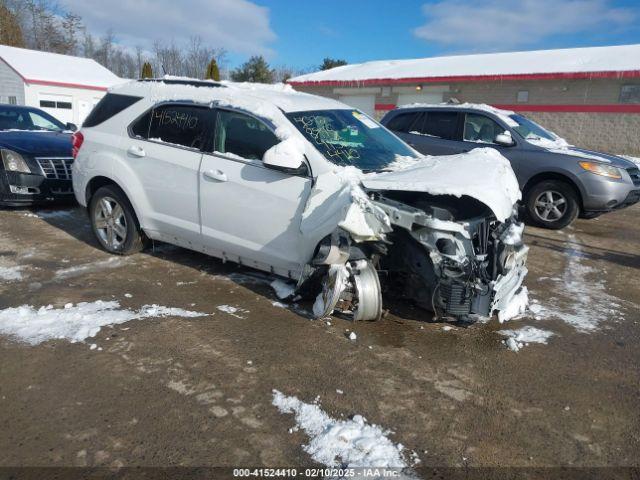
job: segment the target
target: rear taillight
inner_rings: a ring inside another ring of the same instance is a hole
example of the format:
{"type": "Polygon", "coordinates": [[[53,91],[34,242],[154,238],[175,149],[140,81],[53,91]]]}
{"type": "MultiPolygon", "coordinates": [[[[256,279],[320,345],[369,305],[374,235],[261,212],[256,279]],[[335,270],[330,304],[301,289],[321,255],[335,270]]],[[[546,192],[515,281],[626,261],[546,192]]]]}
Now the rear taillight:
{"type": "Polygon", "coordinates": [[[84,137],[82,133],[79,131],[77,131],[73,133],[72,138],[72,155],[74,159],[78,157],[77,156],[82,145],[84,141],[84,137]]]}

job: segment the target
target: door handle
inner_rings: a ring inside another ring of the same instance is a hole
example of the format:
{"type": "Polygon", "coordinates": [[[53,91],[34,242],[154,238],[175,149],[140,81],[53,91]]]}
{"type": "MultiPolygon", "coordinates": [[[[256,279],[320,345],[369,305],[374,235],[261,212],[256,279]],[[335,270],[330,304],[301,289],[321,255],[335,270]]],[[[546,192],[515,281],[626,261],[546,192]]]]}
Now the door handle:
{"type": "Polygon", "coordinates": [[[203,176],[206,178],[211,180],[215,180],[221,182],[225,182],[228,180],[226,174],[220,170],[207,170],[203,172],[203,176]]]}
{"type": "Polygon", "coordinates": [[[141,158],[146,156],[146,152],[145,151],[142,147],[133,145],[135,146],[128,147],[130,148],[127,151],[129,154],[135,157],[141,158]]]}

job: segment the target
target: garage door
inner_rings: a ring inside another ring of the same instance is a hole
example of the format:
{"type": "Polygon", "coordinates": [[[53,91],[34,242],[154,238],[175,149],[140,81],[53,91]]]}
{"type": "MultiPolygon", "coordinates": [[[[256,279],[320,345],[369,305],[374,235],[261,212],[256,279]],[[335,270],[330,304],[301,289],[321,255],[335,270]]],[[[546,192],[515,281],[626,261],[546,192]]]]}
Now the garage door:
{"type": "Polygon", "coordinates": [[[417,92],[413,93],[399,93],[397,105],[399,106],[416,103],[422,103],[435,104],[443,102],[443,94],[435,92],[417,92]]]}
{"type": "Polygon", "coordinates": [[[344,95],[339,97],[340,101],[369,115],[372,116],[374,115],[375,105],[375,95],[344,95]]]}
{"type": "Polygon", "coordinates": [[[50,114],[63,123],[73,122],[73,100],[71,96],[43,94],[39,94],[39,107],[43,110],[50,114]]]}

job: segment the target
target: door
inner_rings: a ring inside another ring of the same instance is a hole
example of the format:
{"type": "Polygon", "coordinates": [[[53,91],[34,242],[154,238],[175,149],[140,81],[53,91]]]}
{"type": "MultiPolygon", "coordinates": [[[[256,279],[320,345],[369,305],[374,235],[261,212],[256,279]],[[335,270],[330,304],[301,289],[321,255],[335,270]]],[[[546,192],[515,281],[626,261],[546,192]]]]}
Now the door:
{"type": "Polygon", "coordinates": [[[131,138],[123,144],[129,165],[144,192],[144,215],[147,228],[162,235],[162,239],[184,245],[185,241],[200,244],[200,222],[198,204],[198,177],[204,143],[210,132],[213,115],[211,108],[187,104],[169,103],[159,105],[145,114],[131,127],[131,138]]]}
{"type": "Polygon", "coordinates": [[[301,266],[309,261],[305,257],[300,229],[302,213],[313,182],[308,176],[293,175],[266,167],[262,162],[263,154],[279,141],[269,126],[254,117],[230,110],[218,110],[215,129],[213,153],[203,155],[200,178],[200,196],[203,242],[211,249],[224,252],[223,256],[265,270],[272,269],[283,276],[295,272],[300,273],[301,266]]]}
{"type": "Polygon", "coordinates": [[[39,99],[39,104],[40,108],[53,116],[64,124],[71,122],[73,122],[73,99],[71,96],[46,94],[41,93],[38,97],[39,99]]]}
{"type": "Polygon", "coordinates": [[[371,95],[341,95],[339,98],[340,101],[348,105],[365,113],[373,118],[375,113],[375,95],[369,94],[371,95]]]}

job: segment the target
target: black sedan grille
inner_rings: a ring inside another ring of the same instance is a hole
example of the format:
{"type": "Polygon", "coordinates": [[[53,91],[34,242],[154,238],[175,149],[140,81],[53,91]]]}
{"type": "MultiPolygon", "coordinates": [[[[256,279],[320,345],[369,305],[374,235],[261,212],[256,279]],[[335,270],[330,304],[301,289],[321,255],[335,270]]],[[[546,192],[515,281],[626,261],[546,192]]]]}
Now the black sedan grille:
{"type": "Polygon", "coordinates": [[[36,159],[45,177],[50,179],[71,180],[71,173],[73,158],[69,157],[37,157],[36,159]]]}
{"type": "Polygon", "coordinates": [[[640,186],[640,170],[636,167],[632,167],[627,169],[627,171],[631,178],[634,185],[635,186],[640,186]]]}

